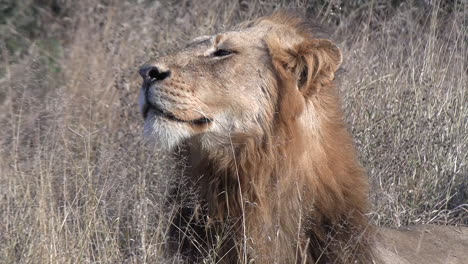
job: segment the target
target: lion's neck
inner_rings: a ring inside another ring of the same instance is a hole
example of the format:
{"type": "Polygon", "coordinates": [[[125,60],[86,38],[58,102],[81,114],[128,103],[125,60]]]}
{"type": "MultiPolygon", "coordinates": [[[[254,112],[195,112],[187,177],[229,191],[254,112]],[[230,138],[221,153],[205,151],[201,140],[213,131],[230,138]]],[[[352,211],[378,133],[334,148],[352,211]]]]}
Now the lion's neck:
{"type": "Polygon", "coordinates": [[[293,188],[306,186],[303,180],[308,172],[306,153],[305,134],[285,135],[285,131],[271,131],[270,134],[257,137],[239,137],[233,136],[226,145],[221,145],[214,148],[207,149],[197,142],[191,142],[188,153],[191,172],[188,173],[198,182],[201,198],[209,202],[210,214],[223,218],[229,208],[229,215],[241,215],[243,203],[260,205],[271,199],[278,200],[273,195],[285,191],[278,188],[293,188]],[[241,201],[233,201],[231,197],[237,197],[241,201]],[[226,197],[230,197],[230,201],[223,200],[226,197]]]}
{"type": "MultiPolygon", "coordinates": [[[[288,245],[297,235],[306,232],[313,234],[311,240],[317,241],[317,249],[326,244],[327,230],[335,225],[340,226],[347,225],[346,229],[350,228],[359,232],[367,227],[367,220],[364,214],[367,209],[367,181],[359,164],[356,159],[354,150],[350,136],[342,120],[341,112],[328,111],[321,117],[312,113],[325,112],[320,109],[312,109],[310,113],[305,112],[305,118],[317,118],[323,121],[306,125],[299,119],[270,130],[269,134],[256,137],[233,138],[229,144],[206,150],[198,143],[192,143],[188,152],[190,167],[190,175],[196,183],[200,197],[204,202],[210,219],[224,221],[229,217],[236,223],[245,223],[241,230],[245,229],[253,241],[275,236],[279,245],[288,245]],[[311,229],[301,231],[301,221],[312,221],[311,229]],[[235,220],[244,217],[244,222],[235,220]]],[[[345,242],[349,240],[353,232],[334,234],[345,242]]],[[[264,246],[272,242],[265,241],[264,246]]]]}
{"type": "Polygon", "coordinates": [[[189,143],[189,173],[197,182],[201,183],[202,198],[217,196],[221,193],[236,191],[236,194],[242,194],[242,198],[252,203],[262,203],[259,197],[267,199],[276,192],[281,192],[278,186],[282,188],[291,188],[295,185],[300,187],[298,191],[327,200],[322,202],[313,198],[309,199],[316,202],[314,206],[330,214],[340,215],[340,208],[345,208],[349,198],[366,201],[367,187],[367,181],[359,164],[356,159],[351,137],[343,121],[341,109],[337,108],[336,97],[331,94],[325,99],[321,98],[320,104],[312,102],[308,105],[300,118],[286,121],[276,120],[277,127],[264,128],[265,134],[257,136],[233,135],[228,139],[216,141],[226,143],[215,146],[205,147],[198,138],[189,143]],[[345,188],[356,186],[357,181],[363,188],[360,193],[345,188]],[[311,185],[315,190],[308,189],[311,185]]]}

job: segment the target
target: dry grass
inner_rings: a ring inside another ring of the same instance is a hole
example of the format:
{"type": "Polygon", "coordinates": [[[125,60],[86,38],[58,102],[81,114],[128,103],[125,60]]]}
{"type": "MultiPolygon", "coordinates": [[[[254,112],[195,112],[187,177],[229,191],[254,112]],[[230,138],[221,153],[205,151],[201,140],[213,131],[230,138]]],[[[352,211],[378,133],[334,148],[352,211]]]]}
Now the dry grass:
{"type": "Polygon", "coordinates": [[[348,120],[372,184],[373,218],[378,225],[396,226],[420,223],[468,225],[468,4],[461,0],[448,9],[439,1],[418,1],[392,9],[383,1],[371,1],[340,14],[331,6],[309,5],[304,1],[249,1],[227,2],[216,0],[202,6],[194,6],[193,1],[138,1],[139,5],[126,1],[81,2],[72,8],[75,14],[54,23],[54,29],[63,32],[62,55],[48,56],[34,40],[28,40],[29,50],[18,60],[12,60],[5,45],[1,44],[0,115],[0,259],[0,263],[162,263],[178,262],[177,257],[167,258],[163,253],[167,223],[175,206],[164,202],[165,194],[179,180],[175,162],[162,153],[150,149],[142,143],[141,132],[142,121],[136,103],[140,83],[136,71],[139,65],[153,57],[181,46],[192,37],[222,30],[243,20],[260,16],[282,6],[307,7],[310,12],[319,13],[318,20],[339,25],[333,28],[335,38],[343,50],[345,59],[341,90],[348,120]],[[50,63],[44,63],[44,56],[60,66],[60,72],[50,70],[50,63]]]}

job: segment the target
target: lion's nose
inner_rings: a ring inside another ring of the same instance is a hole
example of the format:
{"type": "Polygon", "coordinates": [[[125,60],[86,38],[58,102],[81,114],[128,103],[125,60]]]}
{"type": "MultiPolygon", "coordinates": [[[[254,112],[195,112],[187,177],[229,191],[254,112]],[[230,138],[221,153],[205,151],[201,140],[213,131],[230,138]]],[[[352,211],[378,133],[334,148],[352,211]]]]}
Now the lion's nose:
{"type": "Polygon", "coordinates": [[[164,71],[157,67],[153,65],[144,64],[140,69],[139,72],[145,82],[148,82],[161,81],[169,77],[171,73],[169,70],[164,71]]]}

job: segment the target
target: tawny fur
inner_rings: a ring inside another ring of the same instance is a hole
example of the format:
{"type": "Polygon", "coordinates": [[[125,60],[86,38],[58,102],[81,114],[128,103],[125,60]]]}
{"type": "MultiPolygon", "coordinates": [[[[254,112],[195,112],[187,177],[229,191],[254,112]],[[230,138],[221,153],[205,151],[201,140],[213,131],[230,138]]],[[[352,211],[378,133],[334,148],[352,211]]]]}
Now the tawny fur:
{"type": "MultiPolygon", "coordinates": [[[[192,96],[203,103],[197,112],[214,119],[213,124],[201,126],[188,125],[191,136],[178,141],[179,157],[187,161],[187,174],[184,178],[192,183],[197,193],[197,205],[182,207],[174,220],[171,235],[181,253],[193,262],[209,256],[222,263],[372,263],[371,240],[372,231],[365,215],[368,209],[368,187],[366,175],[357,160],[352,140],[344,121],[333,78],[341,63],[341,51],[329,40],[316,38],[314,30],[302,17],[288,12],[277,12],[271,16],[260,19],[238,29],[264,32],[261,42],[266,51],[262,58],[262,80],[257,80],[263,91],[251,92],[259,98],[244,99],[240,90],[238,98],[227,98],[254,105],[256,121],[243,126],[231,121],[231,130],[226,131],[217,129],[217,116],[223,116],[223,100],[203,99],[201,91],[194,90],[180,96],[181,100],[192,96]]],[[[179,54],[161,60],[174,72],[172,78],[158,88],[156,100],[186,91],[180,85],[183,81],[182,75],[191,70],[176,72],[193,61],[184,63],[179,54]]],[[[188,111],[187,103],[177,105],[163,101],[171,111],[181,117],[193,117],[195,112],[188,111]]],[[[215,46],[230,34],[216,36],[214,42],[215,46]]],[[[248,111],[237,105],[230,105],[229,109],[248,111]]],[[[207,85],[224,85],[212,80],[207,85]]],[[[195,85],[203,86],[203,80],[196,80],[195,85]]],[[[162,128],[150,123],[149,128],[162,128]]],[[[236,80],[238,86],[242,86],[242,80],[236,80]]]]}

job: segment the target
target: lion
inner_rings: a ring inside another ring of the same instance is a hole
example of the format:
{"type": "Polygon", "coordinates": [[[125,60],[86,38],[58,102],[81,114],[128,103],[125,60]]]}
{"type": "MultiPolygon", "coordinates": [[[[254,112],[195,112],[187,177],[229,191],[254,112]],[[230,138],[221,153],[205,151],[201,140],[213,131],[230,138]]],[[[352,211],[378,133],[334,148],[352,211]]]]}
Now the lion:
{"type": "Polygon", "coordinates": [[[172,221],[169,237],[169,250],[180,253],[188,262],[200,262],[209,258],[216,263],[372,263],[379,260],[374,248],[375,228],[368,222],[368,180],[364,170],[358,161],[352,138],[347,128],[337,92],[335,77],[342,62],[342,53],[320,28],[298,14],[288,11],[278,11],[269,16],[241,24],[229,32],[195,38],[182,50],[143,65],[139,71],[143,79],[139,100],[140,107],[144,120],[144,134],[159,148],[170,151],[185,163],[184,185],[174,190],[173,202],[179,202],[180,194],[190,188],[196,191],[195,203],[183,203],[172,221]]]}

